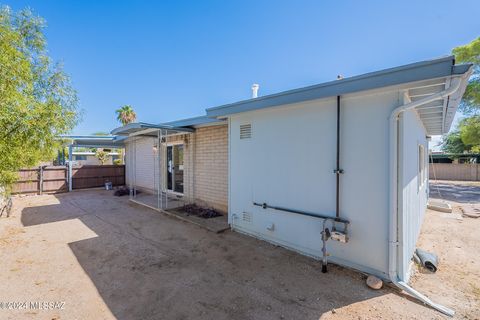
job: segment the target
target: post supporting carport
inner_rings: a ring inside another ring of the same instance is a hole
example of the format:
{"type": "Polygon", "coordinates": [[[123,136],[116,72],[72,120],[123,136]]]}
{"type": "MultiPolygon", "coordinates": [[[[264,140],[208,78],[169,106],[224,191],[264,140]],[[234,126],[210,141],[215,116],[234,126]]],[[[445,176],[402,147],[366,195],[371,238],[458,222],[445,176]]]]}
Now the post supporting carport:
{"type": "Polygon", "coordinates": [[[73,145],[71,144],[69,144],[69,152],[68,156],[69,160],[68,161],[68,189],[70,193],[72,190],[72,160],[73,156],[72,155],[73,149],[73,145]]]}

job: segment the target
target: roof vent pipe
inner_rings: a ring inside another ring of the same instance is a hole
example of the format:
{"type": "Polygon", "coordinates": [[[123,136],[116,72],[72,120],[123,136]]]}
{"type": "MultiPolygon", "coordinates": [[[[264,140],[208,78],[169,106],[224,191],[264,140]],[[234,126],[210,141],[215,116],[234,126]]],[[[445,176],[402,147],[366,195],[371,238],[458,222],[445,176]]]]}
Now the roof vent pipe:
{"type": "Polygon", "coordinates": [[[251,88],[252,90],[252,98],[257,98],[258,96],[259,85],[257,84],[253,84],[251,88]]]}

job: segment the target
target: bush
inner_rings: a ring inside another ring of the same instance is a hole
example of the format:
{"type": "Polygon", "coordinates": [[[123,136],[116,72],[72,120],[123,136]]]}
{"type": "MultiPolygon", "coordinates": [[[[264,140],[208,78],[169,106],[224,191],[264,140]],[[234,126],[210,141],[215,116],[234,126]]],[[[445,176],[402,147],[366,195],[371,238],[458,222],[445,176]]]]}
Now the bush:
{"type": "Polygon", "coordinates": [[[54,157],[61,143],[57,136],[67,133],[75,126],[79,119],[77,95],[70,82],[69,78],[63,71],[60,64],[54,63],[48,54],[44,32],[45,23],[43,19],[37,16],[27,9],[16,12],[5,6],[0,6],[0,139],[0,194],[5,198],[9,196],[12,183],[18,178],[17,172],[20,168],[36,166],[42,161],[49,161],[54,157]]]}

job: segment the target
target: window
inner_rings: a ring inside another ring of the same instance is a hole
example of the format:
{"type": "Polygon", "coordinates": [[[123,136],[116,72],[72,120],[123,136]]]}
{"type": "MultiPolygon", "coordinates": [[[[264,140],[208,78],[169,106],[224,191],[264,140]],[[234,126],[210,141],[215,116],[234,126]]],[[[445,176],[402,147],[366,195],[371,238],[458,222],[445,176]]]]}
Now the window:
{"type": "Polygon", "coordinates": [[[83,160],[87,160],[87,156],[85,155],[77,155],[73,156],[76,158],[74,160],[78,161],[83,160]]]}
{"type": "Polygon", "coordinates": [[[420,190],[423,186],[424,185],[426,180],[425,163],[425,147],[419,143],[418,148],[418,189],[420,190]]]}

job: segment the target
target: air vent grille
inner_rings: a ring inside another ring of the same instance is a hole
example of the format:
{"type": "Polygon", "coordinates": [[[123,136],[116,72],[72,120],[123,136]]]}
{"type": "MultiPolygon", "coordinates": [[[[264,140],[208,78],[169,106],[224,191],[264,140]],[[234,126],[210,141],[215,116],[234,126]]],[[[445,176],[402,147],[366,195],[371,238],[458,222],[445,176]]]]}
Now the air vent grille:
{"type": "Polygon", "coordinates": [[[240,125],[240,139],[250,139],[252,134],[252,131],[251,124],[242,124],[244,125],[240,125]]]}
{"type": "Polygon", "coordinates": [[[243,212],[242,215],[242,221],[248,223],[252,223],[252,214],[247,212],[243,212]]]}

